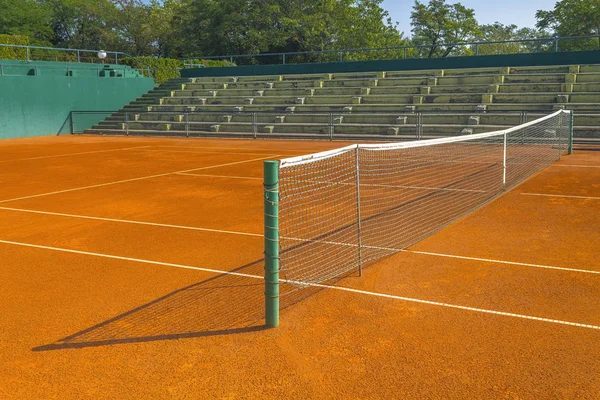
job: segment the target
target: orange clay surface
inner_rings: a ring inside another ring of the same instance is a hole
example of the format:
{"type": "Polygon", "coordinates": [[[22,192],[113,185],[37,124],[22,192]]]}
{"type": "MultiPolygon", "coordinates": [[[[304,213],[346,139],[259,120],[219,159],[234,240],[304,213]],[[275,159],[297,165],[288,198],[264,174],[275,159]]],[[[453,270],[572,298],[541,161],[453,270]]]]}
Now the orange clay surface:
{"type": "Polygon", "coordinates": [[[600,399],[600,147],[576,150],[494,202],[405,251],[367,268],[362,278],[348,277],[336,285],[365,292],[324,289],[301,301],[284,303],[279,329],[263,328],[262,233],[262,161],[341,147],[343,142],[220,140],[66,136],[0,141],[0,399],[102,399],[198,398],[257,399],[261,398],[420,399],[600,399]],[[234,270],[257,277],[245,277],[217,273],[234,270]]]}

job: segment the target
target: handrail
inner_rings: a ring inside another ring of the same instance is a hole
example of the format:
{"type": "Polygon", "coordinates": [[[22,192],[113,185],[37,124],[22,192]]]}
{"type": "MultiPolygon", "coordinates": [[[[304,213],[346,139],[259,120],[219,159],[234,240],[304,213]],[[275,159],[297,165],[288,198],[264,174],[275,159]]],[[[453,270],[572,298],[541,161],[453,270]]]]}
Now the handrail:
{"type": "MultiPolygon", "coordinates": [[[[81,53],[97,53],[101,50],[80,49],[66,48],[55,47],[37,46],[28,45],[8,44],[0,44],[0,47],[5,47],[21,49],[25,49],[26,53],[25,61],[42,61],[40,60],[33,60],[31,56],[31,49],[35,49],[42,50],[63,52],[76,53],[77,57],[77,63],[82,63],[81,58],[81,53]]],[[[147,63],[134,56],[124,52],[116,51],[104,51],[108,56],[112,55],[115,61],[114,64],[119,65],[119,57],[129,57],[142,64],[149,69],[152,67],[147,63]]]]}
{"type": "Polygon", "coordinates": [[[433,45],[417,45],[371,48],[355,48],[335,50],[326,50],[312,51],[264,53],[229,55],[188,57],[181,59],[190,63],[194,59],[200,58],[205,59],[229,59],[232,63],[234,58],[267,57],[281,57],[283,65],[286,63],[286,57],[297,55],[309,55],[339,53],[339,62],[343,62],[343,53],[349,53],[379,51],[387,51],[400,50],[404,52],[404,58],[407,58],[407,51],[410,49],[419,49],[442,48],[465,46],[475,46],[475,56],[479,55],[479,46],[484,45],[519,43],[529,43],[533,42],[544,43],[554,43],[553,52],[559,52],[559,41],[579,39],[600,39],[600,35],[588,35],[586,36],[574,36],[539,38],[520,39],[500,41],[476,41],[452,43],[440,43],[433,45]]]}

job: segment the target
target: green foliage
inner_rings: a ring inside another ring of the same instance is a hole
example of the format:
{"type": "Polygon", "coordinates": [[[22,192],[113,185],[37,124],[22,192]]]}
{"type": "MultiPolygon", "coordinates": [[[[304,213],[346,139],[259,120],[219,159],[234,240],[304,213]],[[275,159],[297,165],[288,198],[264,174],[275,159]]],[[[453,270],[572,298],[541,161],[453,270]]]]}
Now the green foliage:
{"type": "Polygon", "coordinates": [[[480,33],[479,26],[475,18],[474,10],[467,8],[460,3],[448,4],[443,0],[430,0],[427,5],[416,1],[411,14],[411,22],[414,44],[424,47],[418,52],[424,57],[446,57],[450,55],[469,55],[473,51],[467,47],[455,48],[452,44],[475,39],[480,33]]]}
{"type": "MultiPolygon", "coordinates": [[[[548,11],[540,10],[536,13],[537,27],[541,29],[551,29],[558,36],[579,36],[600,35],[600,0],[561,0],[556,3],[553,10],[548,11]]],[[[565,40],[560,43],[560,50],[600,50],[600,39],[573,39],[571,40],[565,40]]]]}
{"type": "MultiPolygon", "coordinates": [[[[343,51],[343,61],[362,60],[470,55],[475,53],[475,45],[451,46],[456,43],[467,41],[501,41],[543,37],[549,38],[543,42],[485,44],[478,47],[479,54],[499,54],[553,51],[554,42],[550,35],[566,36],[600,34],[600,0],[559,0],[552,11],[537,11],[537,29],[500,24],[478,25],[473,10],[459,3],[451,3],[446,0],[417,0],[411,12],[412,38],[406,38],[382,7],[382,0],[0,0],[0,34],[27,36],[31,45],[47,45],[56,47],[119,51],[136,57],[147,56],[151,69],[175,71],[184,66],[174,60],[234,54],[256,54],[234,60],[240,64],[282,63],[282,56],[264,55],[268,53],[287,53],[285,63],[334,62],[340,60],[340,50],[367,48],[391,48],[405,46],[418,46],[414,48],[367,51],[343,51]]],[[[560,50],[583,50],[600,49],[600,40],[560,40],[560,50]]],[[[32,59],[76,61],[78,54],[44,50],[31,50],[32,59]]],[[[81,61],[98,62],[95,53],[79,53],[81,61]]],[[[206,66],[228,66],[230,61],[202,60],[206,66]]],[[[10,55],[4,50],[6,57],[23,58],[20,50],[13,49],[10,55]]],[[[156,72],[158,81],[165,80],[169,73],[156,72]]],[[[147,68],[141,63],[135,67],[147,68]]]]}
{"type": "Polygon", "coordinates": [[[525,28],[520,29],[515,25],[504,25],[496,21],[494,24],[484,25],[480,25],[480,36],[476,39],[479,41],[491,42],[512,41],[536,38],[550,38],[546,41],[517,42],[507,43],[497,43],[483,44],[479,45],[479,55],[529,53],[550,51],[554,50],[553,42],[548,31],[525,28]]]}
{"type": "Polygon", "coordinates": [[[121,60],[122,63],[136,69],[145,76],[153,77],[157,83],[163,83],[170,79],[176,78],[180,77],[180,70],[184,68],[197,67],[203,66],[206,67],[219,67],[236,66],[225,60],[209,60],[193,59],[185,62],[179,59],[161,58],[143,56],[141,57],[128,57],[121,60]]]}
{"type": "MultiPolygon", "coordinates": [[[[163,46],[171,57],[183,57],[200,54],[215,56],[229,54],[253,54],[287,52],[302,52],[367,47],[384,47],[399,46],[407,42],[389,20],[387,12],[380,7],[381,0],[221,0],[217,2],[210,0],[172,0],[170,4],[172,24],[177,34],[167,39],[169,43],[163,46]],[[171,40],[177,38],[188,38],[192,40],[171,40]]],[[[323,55],[292,55],[285,61],[292,63],[314,61],[333,61],[338,58],[335,54],[323,55]]],[[[235,60],[243,64],[281,62],[281,56],[274,57],[262,56],[235,60]]],[[[358,59],[372,58],[366,53],[349,56],[358,59]]]]}
{"type": "Polygon", "coordinates": [[[0,0],[0,34],[17,35],[23,35],[29,37],[32,43],[41,45],[48,44],[53,32],[49,25],[50,15],[50,11],[44,4],[34,0],[0,0]]]}
{"type": "MultiPolygon", "coordinates": [[[[7,47],[0,46],[0,59],[11,60],[26,60],[26,49],[23,48],[7,47]]],[[[27,36],[19,35],[12,35],[0,34],[0,44],[28,45],[29,45],[29,39],[27,36]]]]}

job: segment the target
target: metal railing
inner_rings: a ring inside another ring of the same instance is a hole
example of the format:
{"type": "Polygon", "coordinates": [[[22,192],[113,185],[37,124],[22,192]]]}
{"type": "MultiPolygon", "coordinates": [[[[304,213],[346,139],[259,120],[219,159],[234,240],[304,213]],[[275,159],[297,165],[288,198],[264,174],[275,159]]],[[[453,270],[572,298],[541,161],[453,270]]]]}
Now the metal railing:
{"type": "MultiPolygon", "coordinates": [[[[598,49],[600,49],[600,35],[590,35],[588,36],[577,36],[561,37],[539,38],[499,41],[477,41],[430,45],[416,45],[376,48],[364,48],[333,50],[322,50],[318,51],[263,53],[232,55],[208,56],[188,57],[182,60],[188,64],[193,64],[192,59],[199,59],[228,60],[232,63],[242,59],[256,60],[261,58],[277,60],[274,64],[284,64],[289,63],[290,58],[303,58],[303,62],[311,62],[311,58],[306,56],[334,56],[326,58],[326,62],[339,62],[350,61],[347,56],[356,53],[365,53],[386,52],[390,55],[394,55],[393,59],[424,58],[423,54],[433,49],[466,48],[475,56],[481,55],[481,51],[485,46],[515,44],[539,44],[537,51],[517,51],[522,53],[547,52],[559,52],[561,43],[576,40],[598,39],[598,49]]],[[[313,57],[314,62],[322,62],[323,57],[313,57]]],[[[514,54],[507,52],[502,52],[500,47],[500,52],[490,54],[514,54]]]]}
{"type": "Polygon", "coordinates": [[[9,44],[0,44],[0,48],[11,48],[17,50],[17,55],[22,56],[13,60],[18,60],[31,62],[36,61],[47,61],[68,62],[101,64],[108,63],[117,65],[121,65],[125,68],[130,68],[123,64],[119,64],[119,61],[126,57],[131,59],[144,66],[143,68],[131,68],[137,71],[148,77],[152,77],[153,71],[158,70],[152,68],[149,64],[125,52],[113,51],[101,51],[107,54],[103,60],[97,56],[100,50],[78,49],[37,46],[9,44]],[[18,50],[23,50],[20,54],[18,50]]]}
{"type": "MultiPolygon", "coordinates": [[[[105,65],[104,67],[70,66],[61,67],[57,66],[44,66],[42,70],[49,71],[63,71],[65,76],[73,76],[79,71],[94,71],[96,77],[113,77],[122,78],[127,77],[128,73],[136,72],[140,73],[139,69],[135,69],[124,66],[105,65]]],[[[8,64],[3,64],[0,60],[0,76],[15,76],[28,75],[39,76],[41,67],[37,65],[25,66],[8,64]]],[[[146,70],[141,70],[143,72],[146,70]]]]}
{"type": "MultiPolygon", "coordinates": [[[[443,114],[461,117],[466,121],[473,116],[504,116],[513,117],[512,123],[496,124],[498,129],[523,124],[531,120],[553,113],[549,110],[530,111],[498,110],[483,112],[473,111],[385,112],[296,112],[292,113],[278,112],[210,111],[160,111],[132,110],[118,113],[123,117],[113,121],[126,136],[135,135],[164,135],[188,137],[195,136],[241,136],[255,138],[305,137],[331,140],[352,138],[390,141],[417,140],[459,135],[464,128],[476,130],[479,125],[466,122],[452,124],[436,122],[443,114]],[[344,117],[374,116],[394,118],[395,123],[344,123],[344,117]],[[436,125],[449,126],[457,130],[452,135],[425,133],[424,126],[436,125]],[[283,116],[312,116],[315,122],[275,122],[274,118],[283,116]],[[298,132],[271,132],[264,127],[291,126],[301,127],[298,132]],[[375,126],[380,129],[380,133],[352,133],[358,127],[375,126]],[[223,132],[209,129],[220,124],[239,127],[243,129],[223,132]],[[157,119],[138,119],[141,115],[149,116],[156,115],[157,119]],[[158,125],[154,130],[143,127],[144,123],[149,126],[153,124],[158,125]],[[160,129],[162,124],[169,125],[169,129],[160,129]],[[312,131],[305,131],[305,126],[312,126],[312,131]],[[210,117],[202,120],[199,116],[210,117]],[[349,132],[348,127],[355,128],[349,132]],[[388,129],[388,133],[381,133],[388,129]]],[[[71,133],[82,133],[92,120],[94,125],[103,120],[98,115],[109,116],[117,112],[105,111],[73,111],[70,115],[71,133]],[[83,125],[82,129],[77,129],[77,125],[83,125]],[[78,123],[83,117],[84,123],[78,123]]]]}
{"type": "MultiPolygon", "coordinates": [[[[77,49],[24,45],[5,44],[0,44],[0,47],[18,49],[22,49],[24,52],[24,61],[45,61],[40,58],[50,58],[52,61],[69,61],[81,63],[85,59],[97,61],[99,63],[103,61],[97,56],[99,50],[77,49]],[[64,57],[51,56],[51,53],[58,53],[65,56],[64,57]],[[36,58],[36,50],[38,50],[37,59],[36,58]],[[56,58],[52,60],[52,57],[56,58]]],[[[105,51],[107,60],[114,60],[114,64],[119,64],[119,58],[130,57],[125,52],[105,51]]]]}

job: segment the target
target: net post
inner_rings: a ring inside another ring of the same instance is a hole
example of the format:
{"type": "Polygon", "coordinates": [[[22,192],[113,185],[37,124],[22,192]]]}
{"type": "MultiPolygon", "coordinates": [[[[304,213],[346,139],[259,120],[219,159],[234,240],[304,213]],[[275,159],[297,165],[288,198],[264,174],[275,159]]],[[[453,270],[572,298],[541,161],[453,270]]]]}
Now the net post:
{"type": "Polygon", "coordinates": [[[359,157],[359,146],[356,146],[355,151],[355,155],[356,185],[356,194],[357,216],[357,234],[358,256],[358,269],[359,277],[363,276],[362,275],[362,254],[361,231],[361,214],[360,191],[360,180],[359,157]]]}
{"type": "Polygon", "coordinates": [[[574,120],[574,111],[570,109],[569,118],[569,136],[568,149],[568,153],[570,156],[573,152],[573,140],[574,120]]]}
{"type": "Polygon", "coordinates": [[[507,138],[508,134],[506,131],[503,136],[503,186],[506,186],[506,182],[507,164],[507,138]]]}
{"type": "Polygon", "coordinates": [[[264,163],[264,235],[265,257],[265,270],[264,274],[265,282],[265,321],[267,327],[273,328],[279,326],[279,225],[278,221],[279,195],[279,161],[267,160],[264,163]]]}

